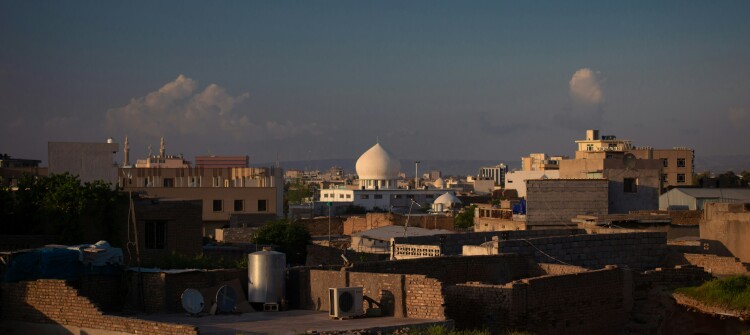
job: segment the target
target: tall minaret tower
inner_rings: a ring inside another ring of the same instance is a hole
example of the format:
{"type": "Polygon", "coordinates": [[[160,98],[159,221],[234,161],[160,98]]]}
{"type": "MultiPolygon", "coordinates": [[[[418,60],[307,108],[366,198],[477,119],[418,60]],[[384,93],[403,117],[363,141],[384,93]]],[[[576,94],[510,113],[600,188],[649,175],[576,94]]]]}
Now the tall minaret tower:
{"type": "Polygon", "coordinates": [[[165,156],[166,158],[165,151],[165,144],[164,137],[161,137],[160,150],[160,157],[164,158],[165,156]]]}
{"type": "Polygon", "coordinates": [[[129,153],[130,149],[129,148],[129,143],[127,135],[125,138],[124,145],[124,149],[123,151],[124,155],[124,159],[123,166],[130,166],[129,159],[129,153]]]}

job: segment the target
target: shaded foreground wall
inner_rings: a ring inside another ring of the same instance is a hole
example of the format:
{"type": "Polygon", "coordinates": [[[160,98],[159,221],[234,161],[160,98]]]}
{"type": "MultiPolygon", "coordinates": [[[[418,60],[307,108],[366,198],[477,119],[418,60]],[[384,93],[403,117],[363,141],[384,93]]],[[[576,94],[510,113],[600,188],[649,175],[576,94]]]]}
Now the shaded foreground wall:
{"type": "Polygon", "coordinates": [[[610,267],[606,269],[559,276],[544,276],[520,280],[501,286],[471,283],[452,286],[446,289],[446,316],[455,320],[457,328],[473,328],[485,326],[495,333],[505,329],[526,329],[536,334],[614,334],[622,329],[627,319],[627,309],[625,304],[624,277],[622,271],[616,267],[610,267]]]}
{"type": "Polygon", "coordinates": [[[581,235],[532,238],[528,239],[506,240],[494,238],[492,243],[482,246],[464,246],[464,255],[515,253],[531,257],[537,262],[545,262],[556,263],[560,261],[574,265],[594,269],[598,269],[608,265],[621,265],[639,269],[651,269],[663,266],[666,262],[667,248],[665,232],[635,232],[634,233],[581,235]]]}
{"type": "Polygon", "coordinates": [[[91,334],[105,333],[110,334],[142,334],[167,335],[198,334],[198,330],[195,326],[163,323],[108,315],[104,315],[96,305],[63,280],[42,279],[41,280],[13,283],[2,283],[2,292],[3,318],[12,328],[22,333],[27,333],[33,328],[35,333],[66,333],[65,326],[68,332],[91,334]]]}
{"type": "Polygon", "coordinates": [[[750,236],[750,204],[734,203],[706,203],[704,210],[703,220],[700,225],[700,237],[703,242],[708,243],[710,252],[725,256],[732,256],[740,258],[744,262],[750,262],[750,243],[746,242],[747,237],[750,236]]]}

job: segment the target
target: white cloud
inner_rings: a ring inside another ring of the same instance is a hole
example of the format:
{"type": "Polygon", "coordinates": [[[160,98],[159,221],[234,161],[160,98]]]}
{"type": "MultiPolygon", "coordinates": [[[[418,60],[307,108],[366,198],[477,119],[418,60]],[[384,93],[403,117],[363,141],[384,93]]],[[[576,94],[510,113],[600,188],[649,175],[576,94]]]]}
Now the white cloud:
{"type": "Polygon", "coordinates": [[[577,102],[589,105],[598,105],[604,102],[604,95],[601,88],[601,81],[598,72],[595,72],[588,68],[582,68],[575,72],[569,82],[570,94],[573,99],[577,102]]]}
{"type": "Polygon", "coordinates": [[[199,91],[197,81],[180,74],[175,80],[166,84],[157,90],[139,98],[134,98],[125,106],[108,110],[106,117],[106,125],[108,129],[121,131],[132,136],[144,136],[148,138],[157,138],[164,135],[228,137],[235,141],[269,139],[267,138],[280,139],[296,136],[302,133],[316,133],[317,124],[296,125],[289,122],[282,124],[272,121],[252,121],[248,114],[237,110],[238,106],[248,99],[249,93],[233,96],[227,93],[225,89],[215,84],[211,84],[199,91]]]}

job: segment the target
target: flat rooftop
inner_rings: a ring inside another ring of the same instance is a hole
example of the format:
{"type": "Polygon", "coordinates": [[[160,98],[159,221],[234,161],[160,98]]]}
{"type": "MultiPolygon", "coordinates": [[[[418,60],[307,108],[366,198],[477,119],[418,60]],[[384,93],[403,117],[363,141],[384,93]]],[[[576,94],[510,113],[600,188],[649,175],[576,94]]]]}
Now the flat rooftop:
{"type": "Polygon", "coordinates": [[[453,323],[449,321],[388,317],[376,317],[338,320],[329,318],[327,312],[304,310],[291,310],[279,312],[256,312],[228,315],[205,315],[196,317],[185,314],[162,314],[138,315],[136,318],[153,321],[197,326],[202,335],[235,335],[239,333],[246,334],[271,334],[275,335],[290,334],[303,334],[309,332],[343,331],[372,329],[376,332],[380,329],[389,329],[405,327],[423,327],[453,323]]]}

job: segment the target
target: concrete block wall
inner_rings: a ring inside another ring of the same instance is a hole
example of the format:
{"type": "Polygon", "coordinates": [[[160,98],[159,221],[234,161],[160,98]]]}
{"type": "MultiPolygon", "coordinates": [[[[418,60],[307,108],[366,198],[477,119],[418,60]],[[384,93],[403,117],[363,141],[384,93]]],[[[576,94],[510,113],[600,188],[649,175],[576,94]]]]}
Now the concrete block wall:
{"type": "Polygon", "coordinates": [[[724,257],[715,255],[695,254],[682,254],[686,262],[682,264],[689,264],[701,267],[706,271],[714,275],[748,275],[748,266],[740,261],[739,258],[733,257],[724,257]]]}
{"type": "Polygon", "coordinates": [[[358,252],[348,249],[343,250],[338,248],[310,244],[312,245],[307,245],[306,251],[307,249],[306,266],[331,265],[343,265],[345,261],[341,258],[341,254],[345,255],[350,262],[362,262],[387,260],[390,256],[387,254],[379,254],[358,252]]]}
{"type": "Polygon", "coordinates": [[[608,192],[608,181],[603,179],[546,179],[542,180],[527,180],[527,217],[526,225],[531,229],[541,226],[569,227],[573,226],[570,220],[578,215],[600,215],[607,214],[609,209],[608,192]]]}
{"type": "Polygon", "coordinates": [[[667,249],[666,242],[666,233],[660,232],[639,232],[637,233],[582,235],[535,238],[524,240],[500,240],[495,243],[497,249],[496,253],[516,253],[529,256],[537,262],[554,263],[562,262],[591,269],[599,269],[609,264],[626,266],[638,269],[651,269],[663,266],[666,262],[667,249]]]}
{"type": "Polygon", "coordinates": [[[257,227],[252,227],[250,228],[228,228],[216,229],[215,238],[217,242],[232,243],[251,243],[258,229],[257,227]]]}
{"type": "Polygon", "coordinates": [[[499,236],[505,239],[524,239],[536,237],[551,236],[564,236],[574,234],[584,234],[586,230],[575,228],[570,229],[550,230],[538,230],[534,231],[528,230],[509,231],[477,232],[457,234],[451,234],[426,236],[397,237],[392,240],[397,244],[430,245],[441,245],[442,255],[461,255],[463,250],[463,245],[478,245],[485,242],[491,241],[494,236],[499,236]]]}
{"type": "MultiPolygon", "coordinates": [[[[54,328],[62,334],[70,330],[62,327],[72,327],[80,329],[80,333],[93,333],[89,330],[109,331],[118,334],[126,333],[135,334],[168,335],[198,335],[198,329],[194,326],[163,323],[115,316],[104,315],[98,307],[86,297],[81,296],[77,290],[62,280],[43,279],[39,280],[14,283],[2,283],[2,298],[3,306],[13,306],[13,308],[4,308],[2,316],[4,320],[11,321],[17,326],[23,328],[23,323],[49,325],[48,329],[54,328]]],[[[21,333],[24,329],[16,329],[21,333]]]]}
{"type": "MultiPolygon", "coordinates": [[[[368,213],[364,216],[352,216],[346,219],[343,224],[343,234],[347,235],[380,227],[391,225],[405,226],[407,220],[407,216],[390,213],[368,213]]],[[[454,230],[454,220],[452,216],[431,215],[429,216],[415,216],[408,219],[409,226],[430,229],[437,229],[454,230]]]]}
{"type": "MultiPolygon", "coordinates": [[[[310,219],[299,219],[295,221],[301,224],[307,229],[311,236],[327,236],[329,232],[328,228],[329,226],[329,217],[317,217],[310,219]]],[[[331,235],[340,235],[345,234],[343,227],[344,218],[336,216],[332,216],[330,219],[331,235]]]]}
{"type": "Polygon", "coordinates": [[[525,256],[514,254],[505,254],[507,255],[438,257],[362,263],[356,263],[348,270],[354,272],[386,273],[403,274],[412,274],[423,275],[440,281],[448,285],[473,281],[479,281],[498,284],[529,276],[532,268],[536,266],[525,256]]]}

